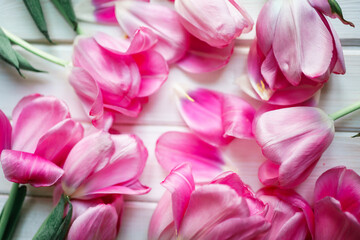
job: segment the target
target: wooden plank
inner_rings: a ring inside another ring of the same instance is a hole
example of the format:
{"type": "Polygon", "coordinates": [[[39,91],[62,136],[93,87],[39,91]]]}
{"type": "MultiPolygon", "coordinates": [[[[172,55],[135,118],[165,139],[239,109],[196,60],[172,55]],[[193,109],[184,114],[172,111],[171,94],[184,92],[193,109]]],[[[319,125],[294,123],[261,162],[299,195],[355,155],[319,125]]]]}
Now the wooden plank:
{"type": "MultiPolygon", "coordinates": [[[[148,227],[152,214],[155,209],[156,205],[155,203],[134,202],[125,202],[120,231],[117,239],[146,239],[147,235],[148,227]]],[[[13,239],[22,240],[27,240],[34,236],[36,232],[51,211],[52,207],[52,201],[50,198],[28,197],[25,200],[22,210],[20,219],[15,232],[13,239]]],[[[0,209],[3,207],[8,197],[7,195],[0,195],[0,209]]]]}
{"type": "MultiPolygon", "coordinates": [[[[46,42],[40,32],[37,30],[25,8],[22,1],[16,1],[0,0],[0,25],[21,37],[33,41],[39,41],[46,42]]],[[[75,35],[72,30],[50,2],[46,0],[41,0],[43,8],[48,25],[50,36],[57,42],[71,42],[75,35]]],[[[342,40],[348,44],[360,44],[360,42],[352,40],[360,38],[360,32],[348,26],[343,25],[339,20],[330,19],[342,40]]],[[[355,25],[360,26],[360,21],[358,14],[360,11],[360,2],[356,0],[338,0],[343,10],[344,15],[349,21],[353,21],[355,25]]],[[[240,1],[247,10],[254,20],[256,20],[261,8],[266,1],[264,0],[242,0],[240,1]]],[[[112,27],[108,25],[98,25],[86,22],[81,22],[80,26],[84,34],[90,34],[98,30],[114,32],[119,31],[117,26],[112,27]]],[[[255,35],[255,31],[250,32],[252,33],[242,35],[241,39],[252,39],[255,35]]],[[[74,0],[75,10],[81,0],[74,0]]],[[[157,0],[154,2],[167,2],[167,0],[157,0]]]]}
{"type": "MultiPolygon", "coordinates": [[[[235,83],[238,79],[245,76],[246,72],[246,60],[248,51],[248,47],[237,47],[228,65],[224,68],[216,72],[200,74],[190,74],[183,71],[175,66],[172,66],[168,80],[157,93],[150,97],[149,103],[147,103],[138,118],[133,118],[121,117],[120,122],[124,124],[167,125],[184,125],[182,120],[177,111],[175,103],[175,92],[172,90],[175,84],[190,88],[203,87],[246,97],[241,91],[241,87],[235,83]]],[[[0,109],[10,117],[12,110],[17,103],[23,96],[37,92],[48,95],[53,95],[67,102],[74,118],[83,121],[88,121],[81,104],[72,88],[67,81],[69,70],[45,61],[28,53],[21,51],[24,55],[36,67],[48,71],[48,74],[44,73],[37,73],[25,72],[26,79],[21,78],[14,69],[5,64],[0,64],[0,109]]],[[[360,47],[344,47],[344,51],[347,69],[346,75],[337,75],[333,74],[331,78],[324,88],[320,101],[320,107],[324,109],[327,113],[332,113],[350,104],[360,100],[360,47]]],[[[351,131],[360,131],[360,113],[355,113],[347,117],[338,121],[336,125],[340,130],[351,131]]],[[[50,46],[36,45],[41,49],[67,60],[71,59],[72,47],[66,45],[50,46]]]]}
{"type": "MultiPolygon", "coordinates": [[[[149,152],[149,157],[142,175],[140,179],[143,184],[150,186],[152,190],[149,194],[141,196],[130,196],[126,198],[128,200],[157,202],[163,194],[164,189],[160,184],[167,174],[158,163],[155,156],[155,148],[156,142],[160,135],[168,131],[188,131],[188,129],[183,127],[159,126],[121,126],[117,129],[124,133],[133,133],[138,135],[143,141],[149,152]]],[[[312,193],[316,180],[323,172],[332,167],[342,165],[353,169],[360,175],[360,164],[358,158],[358,151],[360,142],[360,138],[350,138],[356,133],[352,132],[337,132],[334,140],[332,144],[324,154],[313,172],[307,180],[298,188],[299,192],[305,196],[308,200],[312,200],[312,193]]],[[[237,171],[245,183],[249,184],[254,190],[258,190],[262,186],[258,179],[257,174],[258,168],[265,159],[261,154],[261,150],[253,140],[235,140],[228,146],[221,149],[227,162],[233,166],[228,169],[237,171]]],[[[8,193],[11,185],[4,177],[1,170],[0,181],[0,193],[8,193]]],[[[29,194],[33,196],[51,196],[51,190],[30,188],[29,194]]]]}

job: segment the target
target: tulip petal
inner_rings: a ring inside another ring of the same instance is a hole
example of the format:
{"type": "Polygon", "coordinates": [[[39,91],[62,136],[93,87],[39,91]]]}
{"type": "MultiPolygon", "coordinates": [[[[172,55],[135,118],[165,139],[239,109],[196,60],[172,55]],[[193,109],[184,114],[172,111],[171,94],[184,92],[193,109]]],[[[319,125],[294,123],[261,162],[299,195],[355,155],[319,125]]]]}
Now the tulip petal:
{"type": "Polygon", "coordinates": [[[63,170],[53,163],[39,156],[29,153],[11,150],[3,150],[1,154],[1,162],[5,177],[10,181],[18,183],[25,184],[29,183],[35,187],[39,187],[50,186],[56,183],[60,178],[64,172],[63,170]]]}
{"type": "Polygon", "coordinates": [[[360,238],[360,225],[358,221],[350,214],[341,210],[341,207],[339,202],[333,198],[329,197],[326,197],[321,200],[315,203],[314,209],[315,217],[315,239],[323,240],[334,239],[344,239],[355,240],[360,238]]]}
{"type": "Polygon", "coordinates": [[[261,183],[268,186],[268,185],[272,185],[277,186],[279,185],[279,179],[278,181],[279,173],[279,169],[280,165],[273,163],[272,161],[266,160],[259,168],[258,172],[258,176],[261,183]]]}
{"type": "Polygon", "coordinates": [[[116,16],[119,23],[123,30],[131,37],[141,25],[142,26],[150,29],[157,35],[159,40],[154,49],[160,53],[166,60],[170,64],[180,60],[185,54],[189,45],[188,40],[188,34],[181,24],[177,13],[169,8],[158,4],[142,2],[128,1],[121,1],[116,3],[116,16]]]}
{"type": "Polygon", "coordinates": [[[139,53],[148,50],[154,46],[158,42],[157,37],[150,29],[143,27],[139,27],[134,34],[131,40],[127,39],[115,38],[103,32],[99,32],[95,33],[94,38],[97,43],[102,47],[113,53],[123,55],[129,55],[139,53]]]}
{"type": "Polygon", "coordinates": [[[1,131],[0,140],[0,154],[3,149],[11,149],[11,138],[12,128],[10,122],[4,113],[0,110],[0,133],[1,131]]]}
{"type": "Polygon", "coordinates": [[[213,47],[191,35],[190,38],[190,45],[188,50],[185,55],[181,60],[176,63],[182,69],[188,72],[195,73],[202,73],[214,71],[220,69],[228,64],[233,53],[235,42],[235,40],[228,45],[222,48],[213,47]]]}
{"type": "Polygon", "coordinates": [[[118,215],[115,208],[113,206],[105,204],[100,204],[95,207],[91,207],[87,210],[74,221],[71,226],[68,235],[68,239],[73,239],[82,240],[93,239],[104,240],[115,239],[117,235],[117,229],[118,215]]]}
{"type": "Polygon", "coordinates": [[[12,149],[33,153],[35,150],[39,140],[48,130],[66,118],[70,117],[68,108],[65,103],[54,97],[30,96],[29,98],[20,103],[20,105],[14,109],[13,120],[14,120],[13,129],[12,149]]]}
{"type": "Polygon", "coordinates": [[[191,195],[195,188],[195,185],[191,170],[191,166],[187,163],[183,163],[173,169],[170,173],[161,184],[172,194],[172,209],[175,227],[175,231],[179,233],[180,226],[188,205],[191,195]]]}
{"type": "Polygon", "coordinates": [[[202,141],[194,135],[189,133],[173,132],[167,132],[161,136],[157,141],[155,152],[157,160],[164,169],[170,172],[175,167],[182,163],[187,162],[191,163],[193,174],[196,181],[209,180],[213,178],[221,172],[222,168],[225,164],[220,152],[218,148],[212,146],[202,141]]]}
{"type": "Polygon", "coordinates": [[[68,154],[72,148],[83,136],[84,130],[80,123],[76,122],[71,119],[66,119],[56,125],[48,131],[45,135],[41,137],[36,148],[35,154],[52,162],[61,167],[62,167],[65,161],[68,154]]]}
{"type": "Polygon", "coordinates": [[[331,34],[333,37],[335,44],[336,51],[337,55],[337,60],[333,70],[334,73],[339,74],[345,74],[346,70],[345,62],[344,57],[342,46],[339,38],[337,33],[331,23],[326,19],[325,19],[328,23],[328,25],[330,29],[331,34]]]}
{"type": "Polygon", "coordinates": [[[157,91],[163,84],[167,80],[169,72],[169,68],[167,63],[163,57],[158,53],[152,50],[148,50],[147,52],[140,53],[133,55],[133,57],[138,66],[141,77],[140,89],[139,90],[138,97],[146,97],[151,95],[157,91]]]}
{"type": "Polygon", "coordinates": [[[110,137],[110,134],[103,132],[99,131],[98,133],[95,133],[84,138],[75,145],[70,152],[68,156],[64,165],[64,169],[65,173],[62,179],[62,185],[64,190],[66,194],[70,196],[82,183],[87,177],[94,173],[98,171],[109,163],[111,157],[114,152],[114,144],[110,137]]]}

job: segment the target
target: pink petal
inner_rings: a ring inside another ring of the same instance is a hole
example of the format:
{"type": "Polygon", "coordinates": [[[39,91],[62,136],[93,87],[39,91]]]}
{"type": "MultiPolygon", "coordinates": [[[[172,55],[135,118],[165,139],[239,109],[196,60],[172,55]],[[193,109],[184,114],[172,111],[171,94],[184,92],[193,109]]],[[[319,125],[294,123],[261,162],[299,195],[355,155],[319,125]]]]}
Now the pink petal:
{"type": "Polygon", "coordinates": [[[191,164],[194,178],[198,181],[211,179],[222,171],[222,168],[225,164],[220,152],[218,149],[202,141],[194,135],[189,133],[173,132],[167,132],[161,136],[157,141],[155,152],[157,160],[163,168],[169,172],[181,163],[189,162],[191,164]]]}
{"type": "Polygon", "coordinates": [[[360,238],[360,225],[358,221],[350,214],[341,210],[341,207],[339,202],[333,198],[329,197],[326,197],[321,200],[315,203],[314,209],[315,217],[315,239],[323,240],[334,239],[342,239],[355,240],[360,238]]]}
{"type": "Polygon", "coordinates": [[[202,186],[196,189],[191,195],[189,203],[181,224],[178,236],[183,239],[200,239],[212,231],[213,227],[227,220],[241,218],[245,218],[249,216],[249,210],[246,201],[237,195],[235,191],[226,185],[218,184],[211,184],[202,186]]]}
{"type": "Polygon", "coordinates": [[[191,170],[191,166],[187,163],[183,163],[174,168],[161,184],[172,194],[172,209],[175,227],[176,232],[179,232],[180,226],[185,213],[192,193],[195,189],[195,185],[191,170]]]}
{"type": "Polygon", "coordinates": [[[36,97],[30,96],[30,99],[19,103],[19,106],[15,107],[13,117],[14,122],[13,127],[12,149],[33,153],[35,150],[39,140],[51,128],[69,116],[69,111],[65,103],[54,97],[36,97]]]}
{"type": "Polygon", "coordinates": [[[163,57],[158,53],[152,50],[151,50],[133,55],[133,57],[138,66],[141,77],[140,89],[137,97],[146,97],[156,92],[163,84],[167,80],[169,72],[169,68],[167,63],[163,57]]]}
{"type": "Polygon", "coordinates": [[[276,164],[269,160],[266,160],[259,168],[258,172],[258,176],[261,183],[268,186],[271,185],[275,186],[279,186],[279,169],[280,165],[276,164]]]}
{"type": "Polygon", "coordinates": [[[111,157],[114,152],[114,144],[110,137],[111,136],[107,133],[99,131],[99,132],[88,136],[84,138],[75,145],[70,152],[67,158],[63,168],[65,173],[62,179],[62,185],[65,193],[69,196],[74,193],[76,189],[80,186],[85,179],[95,172],[100,170],[107,165],[111,157]]]}
{"type": "Polygon", "coordinates": [[[11,150],[3,150],[1,154],[1,162],[5,177],[10,181],[18,183],[25,184],[29,183],[35,187],[39,187],[50,186],[56,183],[63,174],[64,172],[63,170],[53,163],[39,156],[29,153],[11,150]]]}
{"type": "Polygon", "coordinates": [[[16,125],[17,120],[19,119],[19,115],[20,115],[23,109],[26,105],[30,103],[34,100],[43,97],[43,95],[37,93],[35,94],[31,94],[24,97],[19,101],[13,110],[12,115],[12,121],[13,125],[16,125]]]}
{"type": "Polygon", "coordinates": [[[95,207],[91,207],[84,213],[74,220],[70,228],[67,239],[71,239],[84,240],[91,239],[106,240],[115,239],[117,235],[117,227],[118,215],[116,210],[113,206],[105,204],[100,204],[95,207]]]}
{"type": "Polygon", "coordinates": [[[80,123],[75,122],[71,119],[66,119],[56,125],[48,131],[45,135],[41,137],[36,148],[35,154],[52,162],[61,167],[62,167],[66,159],[68,154],[72,148],[83,136],[84,130],[80,123]]]}
{"type": "Polygon", "coordinates": [[[211,46],[220,48],[228,45],[243,32],[247,32],[251,30],[253,25],[253,21],[243,8],[240,7],[237,2],[233,1],[203,0],[191,1],[193,0],[180,0],[175,2],[175,8],[181,17],[181,22],[186,29],[193,35],[211,46]]]}
{"type": "Polygon", "coordinates": [[[122,28],[129,36],[133,36],[136,30],[141,26],[151,29],[158,37],[159,40],[154,49],[160,53],[168,62],[170,64],[180,60],[185,54],[188,48],[188,39],[189,35],[188,34],[181,24],[179,17],[176,12],[167,7],[158,4],[132,1],[121,1],[116,4],[116,16],[119,23],[122,28]]]}
{"type": "Polygon", "coordinates": [[[139,27],[134,34],[131,40],[127,39],[116,38],[102,32],[95,33],[94,38],[97,43],[102,47],[113,53],[123,55],[129,55],[138,53],[146,51],[153,47],[157,42],[157,37],[150,29],[143,27],[139,27]]]}
{"type": "Polygon", "coordinates": [[[0,133],[1,131],[0,140],[0,154],[3,149],[11,149],[11,138],[12,128],[10,122],[4,113],[0,110],[0,133]]]}
{"type": "Polygon", "coordinates": [[[330,30],[331,34],[333,37],[335,44],[336,51],[337,55],[337,60],[334,69],[333,68],[334,73],[339,74],[345,74],[346,70],[344,56],[341,43],[339,38],[338,35],[330,22],[326,20],[328,23],[330,30]]]}
{"type": "MultiPolygon", "coordinates": [[[[107,111],[125,115],[129,117],[137,117],[142,109],[142,105],[141,99],[136,98],[131,100],[128,105],[124,106],[117,106],[110,104],[104,104],[104,107],[107,111]]],[[[116,102],[113,103],[116,104],[116,102]]]]}
{"type": "Polygon", "coordinates": [[[188,50],[183,58],[177,63],[179,67],[186,71],[193,73],[201,73],[214,71],[220,69],[228,64],[233,53],[235,41],[232,42],[228,45],[226,47],[220,48],[213,47],[191,35],[190,38],[190,45],[188,50]]]}
{"type": "Polygon", "coordinates": [[[115,150],[107,164],[83,181],[80,187],[81,189],[82,195],[87,195],[95,191],[116,185],[123,185],[125,186],[137,181],[143,171],[148,156],[148,152],[143,143],[136,135],[119,134],[121,135],[110,135],[115,147],[115,150]]]}

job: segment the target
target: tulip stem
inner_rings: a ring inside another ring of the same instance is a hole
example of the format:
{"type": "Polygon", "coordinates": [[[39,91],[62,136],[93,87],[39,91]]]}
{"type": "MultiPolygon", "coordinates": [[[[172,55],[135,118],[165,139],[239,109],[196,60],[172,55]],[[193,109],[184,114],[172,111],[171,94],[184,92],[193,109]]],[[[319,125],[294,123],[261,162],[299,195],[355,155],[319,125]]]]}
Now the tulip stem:
{"type": "Polygon", "coordinates": [[[353,104],[338,111],[334,113],[329,115],[334,121],[347,115],[359,109],[360,109],[360,102],[357,102],[353,104]]]}
{"type": "Polygon", "coordinates": [[[13,183],[9,196],[9,197],[4,207],[0,221],[0,239],[3,239],[4,234],[8,224],[9,220],[10,219],[12,210],[15,203],[16,198],[19,187],[19,184],[17,183],[13,183]]]}
{"type": "Polygon", "coordinates": [[[61,66],[65,67],[70,64],[69,62],[54,56],[43,51],[37,48],[36,48],[27,42],[15,35],[3,28],[2,29],[3,31],[10,41],[18,45],[28,51],[46,60],[61,66]]]}

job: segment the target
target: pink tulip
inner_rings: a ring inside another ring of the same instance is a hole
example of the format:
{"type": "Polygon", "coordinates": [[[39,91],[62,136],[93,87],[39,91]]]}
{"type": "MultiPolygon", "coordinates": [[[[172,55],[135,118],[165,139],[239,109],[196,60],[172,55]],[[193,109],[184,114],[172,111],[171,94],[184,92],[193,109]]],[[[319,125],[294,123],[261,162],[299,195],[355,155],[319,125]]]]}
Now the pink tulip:
{"type": "Polygon", "coordinates": [[[253,239],[261,235],[267,231],[270,225],[262,216],[266,210],[265,205],[256,199],[248,187],[244,185],[240,179],[235,173],[227,172],[218,177],[212,183],[199,186],[195,186],[191,171],[190,165],[186,164],[181,164],[172,171],[162,184],[169,192],[166,192],[160,201],[152,217],[149,228],[148,239],[246,239],[253,239]]]}
{"type": "Polygon", "coordinates": [[[302,197],[292,190],[286,190],[268,187],[259,190],[255,196],[270,207],[265,216],[265,219],[271,223],[271,228],[262,239],[283,240],[290,240],[295,239],[299,240],[304,239],[304,240],[314,236],[314,215],[310,206],[302,197]]]}
{"type": "Polygon", "coordinates": [[[90,201],[72,200],[73,207],[73,211],[72,222],[68,234],[67,239],[86,240],[90,239],[107,240],[111,240],[115,239],[118,234],[120,226],[122,209],[123,209],[123,200],[122,196],[112,196],[105,199],[95,199],[90,201]]]}
{"type": "Polygon", "coordinates": [[[310,107],[292,107],[266,112],[259,116],[254,126],[254,131],[256,140],[262,149],[263,154],[268,160],[263,163],[259,169],[259,178],[262,183],[266,185],[274,185],[288,188],[296,186],[305,180],[310,174],[323,153],[332,142],[334,135],[334,122],[328,115],[318,108],[310,107]]]}
{"type": "Polygon", "coordinates": [[[56,190],[58,197],[61,192],[73,199],[90,199],[109,195],[130,194],[144,194],[150,191],[150,188],[144,186],[139,182],[139,178],[144,168],[148,154],[146,149],[141,140],[137,137],[133,135],[122,134],[118,135],[111,135],[103,131],[99,131],[88,136],[79,141],[71,150],[64,164],[64,174],[61,180],[61,185],[58,185],[56,190]]]}
{"type": "Polygon", "coordinates": [[[83,129],[81,125],[71,119],[67,105],[54,97],[46,97],[39,94],[33,94],[25,97],[17,104],[12,113],[13,127],[12,127],[4,114],[0,110],[0,128],[5,134],[1,136],[0,144],[1,156],[1,163],[6,178],[10,181],[24,184],[28,183],[36,187],[47,186],[55,184],[63,174],[62,166],[70,150],[83,136],[83,129]]]}
{"type": "Polygon", "coordinates": [[[315,199],[314,211],[315,217],[315,239],[324,240],[340,239],[355,240],[360,239],[360,176],[353,171],[344,167],[336,167],[327,171],[320,176],[316,182],[314,195],[315,199]]]}
{"type": "Polygon", "coordinates": [[[142,103],[146,101],[147,97],[157,91],[167,78],[169,70],[167,64],[161,55],[151,49],[157,41],[156,37],[149,29],[143,28],[139,28],[131,40],[125,39],[116,39],[104,33],[97,33],[93,38],[79,38],[74,48],[73,62],[75,66],[70,77],[71,84],[82,101],[86,110],[92,119],[94,125],[98,128],[110,129],[116,115],[124,115],[132,117],[136,117],[142,109],[142,103]]]}
{"type": "Polygon", "coordinates": [[[231,44],[235,38],[239,37],[243,32],[246,33],[252,30],[253,25],[253,21],[246,11],[234,0],[175,0],[175,8],[181,17],[181,21],[184,27],[193,35],[211,46],[221,48],[231,44]]]}
{"type": "Polygon", "coordinates": [[[322,13],[322,9],[317,8],[319,4],[310,5],[313,3],[327,2],[328,7],[330,1],[314,0],[271,0],[266,2],[259,15],[256,28],[256,39],[251,47],[248,59],[248,69],[250,82],[253,90],[253,95],[259,99],[277,105],[290,105],[302,102],[312,97],[328,80],[331,73],[341,74],[345,74],[345,64],[341,45],[338,37],[330,22],[326,19],[322,13]]]}
{"type": "Polygon", "coordinates": [[[255,109],[244,100],[239,97],[205,89],[200,88],[192,91],[184,92],[180,90],[181,95],[178,102],[178,108],[181,115],[184,120],[193,132],[206,142],[214,146],[225,145],[231,142],[235,138],[244,138],[249,139],[253,138],[252,127],[252,123],[255,113],[255,109]]]}

